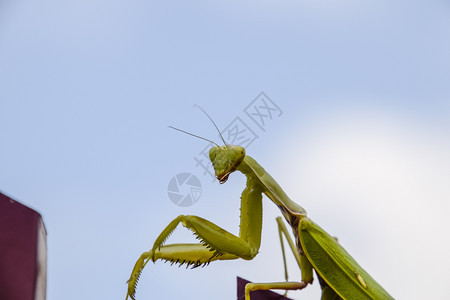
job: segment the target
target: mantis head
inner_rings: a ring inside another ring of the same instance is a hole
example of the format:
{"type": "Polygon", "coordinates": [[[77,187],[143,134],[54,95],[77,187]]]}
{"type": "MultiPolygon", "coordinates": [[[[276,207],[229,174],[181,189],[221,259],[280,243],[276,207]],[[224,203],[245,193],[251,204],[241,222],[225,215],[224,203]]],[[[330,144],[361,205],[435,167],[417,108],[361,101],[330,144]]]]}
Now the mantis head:
{"type": "Polygon", "coordinates": [[[215,175],[221,184],[226,182],[230,174],[236,170],[243,160],[245,156],[245,149],[240,146],[227,144],[225,140],[217,126],[211,117],[207,113],[207,112],[197,105],[193,106],[200,109],[211,121],[218,132],[225,146],[221,146],[210,140],[205,138],[180,129],[170,126],[169,127],[176,130],[195,137],[209,142],[217,146],[215,146],[210,149],[209,154],[210,159],[213,165],[215,171],[215,175]]]}
{"type": "Polygon", "coordinates": [[[226,145],[224,146],[216,146],[211,148],[209,152],[209,156],[212,163],[215,171],[215,175],[221,184],[226,182],[230,174],[235,171],[243,160],[245,156],[245,150],[243,147],[234,145],[226,145]]]}

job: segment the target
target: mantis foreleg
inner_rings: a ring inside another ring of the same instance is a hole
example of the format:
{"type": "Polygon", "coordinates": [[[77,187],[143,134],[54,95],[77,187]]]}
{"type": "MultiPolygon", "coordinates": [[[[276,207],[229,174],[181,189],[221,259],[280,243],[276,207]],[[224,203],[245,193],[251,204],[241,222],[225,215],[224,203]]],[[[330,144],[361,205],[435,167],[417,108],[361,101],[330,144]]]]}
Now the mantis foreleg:
{"type": "Polygon", "coordinates": [[[238,257],[228,254],[216,255],[208,249],[203,244],[172,244],[168,245],[165,245],[154,251],[152,250],[142,253],[140,257],[135,264],[128,283],[127,298],[129,296],[134,299],[136,287],[140,275],[146,264],[150,261],[162,260],[170,262],[172,264],[177,264],[181,265],[186,264],[186,267],[192,266],[192,268],[199,267],[197,266],[208,264],[212,261],[220,259],[220,260],[233,259],[238,257]]]}
{"type": "MultiPolygon", "coordinates": [[[[258,250],[251,244],[251,239],[238,237],[232,234],[213,223],[207,220],[197,216],[187,215],[181,215],[173,220],[169,225],[160,235],[155,242],[152,250],[154,255],[156,254],[156,250],[160,248],[165,240],[180,222],[185,227],[191,230],[200,241],[203,246],[213,252],[212,256],[220,256],[226,254],[234,255],[237,258],[251,259],[256,255],[258,250]]],[[[155,260],[156,256],[151,259],[155,260]]]]}
{"type": "Polygon", "coordinates": [[[239,237],[234,235],[211,222],[198,216],[186,215],[181,215],[174,219],[161,233],[156,240],[151,250],[142,254],[136,263],[128,282],[128,296],[134,299],[136,285],[140,274],[145,266],[150,260],[154,262],[160,259],[173,263],[186,264],[193,267],[210,263],[215,260],[227,260],[241,258],[249,260],[255,257],[258,252],[261,240],[262,216],[262,193],[261,189],[254,185],[254,181],[248,180],[247,185],[241,196],[241,217],[239,237]],[[164,245],[164,242],[180,223],[185,227],[192,231],[196,237],[200,240],[200,244],[176,244],[164,245]]]}

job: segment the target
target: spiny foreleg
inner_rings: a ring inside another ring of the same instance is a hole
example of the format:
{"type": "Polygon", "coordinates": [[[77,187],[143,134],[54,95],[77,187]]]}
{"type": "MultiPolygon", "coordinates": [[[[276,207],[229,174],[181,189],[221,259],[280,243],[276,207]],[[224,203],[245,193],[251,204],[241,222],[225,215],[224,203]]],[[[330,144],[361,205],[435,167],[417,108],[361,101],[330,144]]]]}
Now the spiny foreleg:
{"type": "Polygon", "coordinates": [[[212,261],[217,260],[226,260],[239,258],[248,259],[252,259],[258,252],[259,247],[255,247],[252,239],[243,239],[234,235],[205,219],[195,216],[188,216],[180,215],[171,222],[161,233],[156,240],[151,250],[142,254],[136,263],[131,274],[128,284],[127,298],[135,299],[136,286],[140,275],[144,267],[150,260],[154,262],[159,259],[182,265],[195,267],[208,264],[212,261]],[[164,243],[170,235],[180,223],[193,232],[196,238],[200,240],[200,244],[176,244],[164,245],[164,243]]]}
{"type": "Polygon", "coordinates": [[[149,261],[163,260],[163,261],[172,263],[170,265],[177,264],[180,266],[185,265],[187,269],[189,267],[194,268],[207,265],[212,261],[220,259],[233,259],[234,257],[227,255],[218,255],[211,251],[201,244],[172,244],[168,245],[162,246],[156,251],[151,250],[142,254],[137,261],[134,267],[128,282],[127,298],[135,299],[135,294],[138,281],[141,274],[144,268],[149,261]]]}

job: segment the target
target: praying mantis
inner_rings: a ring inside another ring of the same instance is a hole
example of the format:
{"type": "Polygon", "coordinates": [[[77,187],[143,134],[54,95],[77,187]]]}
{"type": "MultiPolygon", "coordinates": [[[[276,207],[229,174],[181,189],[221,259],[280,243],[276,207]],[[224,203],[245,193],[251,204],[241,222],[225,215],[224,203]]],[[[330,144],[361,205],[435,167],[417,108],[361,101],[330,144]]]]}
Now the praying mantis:
{"type": "MultiPolygon", "coordinates": [[[[147,263],[161,260],[194,268],[207,265],[213,261],[239,259],[251,260],[257,255],[261,244],[262,224],[262,200],[263,194],[279,208],[285,220],[290,226],[294,239],[292,239],[282,218],[276,218],[282,246],[286,281],[267,283],[248,283],[245,288],[245,300],[250,300],[250,292],[256,290],[280,289],[285,290],[300,290],[313,283],[313,270],[315,271],[322,290],[321,300],[350,299],[393,299],[347,252],[337,241],[308,217],[305,209],[290,199],[280,186],[264,168],[248,155],[242,146],[227,144],[222,136],[223,146],[191,133],[169,126],[169,127],[216,144],[209,150],[209,157],[212,163],[217,180],[222,184],[226,182],[231,174],[236,171],[243,173],[247,180],[241,198],[240,230],[238,237],[209,221],[195,215],[179,215],[158,236],[151,250],[143,253],[136,262],[129,279],[126,299],[135,299],[136,287],[140,275],[147,263]],[[180,223],[195,234],[200,243],[165,244],[165,240],[180,223]],[[301,271],[301,282],[288,281],[286,268],[283,238],[285,238],[301,271]]],[[[205,113],[219,132],[218,128],[209,115],[205,113]]]]}

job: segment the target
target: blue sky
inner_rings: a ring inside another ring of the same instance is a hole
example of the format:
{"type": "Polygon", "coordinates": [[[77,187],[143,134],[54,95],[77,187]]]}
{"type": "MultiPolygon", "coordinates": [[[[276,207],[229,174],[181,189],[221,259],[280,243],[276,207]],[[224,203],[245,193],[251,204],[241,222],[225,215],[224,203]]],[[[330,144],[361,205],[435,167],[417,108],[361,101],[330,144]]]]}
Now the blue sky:
{"type": "MultiPolygon", "coordinates": [[[[179,214],[200,215],[237,234],[239,221],[239,196],[245,181],[241,174],[234,174],[224,186],[210,181],[195,165],[193,158],[205,147],[205,143],[166,128],[170,124],[209,138],[217,138],[212,124],[193,105],[202,105],[222,129],[238,115],[245,120],[244,108],[263,90],[284,112],[263,131],[250,124],[259,137],[246,151],[267,169],[293,199],[306,208],[310,217],[338,239],[348,250],[396,299],[449,299],[450,260],[447,254],[450,240],[446,231],[449,227],[450,133],[450,5],[445,1],[214,1],[13,1],[3,0],[0,5],[0,190],[42,213],[48,232],[48,299],[124,299],[127,276],[140,253],[150,248],[160,231],[179,214]],[[167,186],[172,176],[187,171],[200,178],[203,188],[201,199],[192,207],[178,208],[167,197],[167,186]]],[[[138,299],[149,299],[151,295],[168,299],[234,299],[236,275],[255,281],[283,281],[280,250],[274,219],[280,213],[266,198],[262,247],[255,261],[220,262],[200,270],[183,270],[159,263],[147,267],[140,282],[138,299]]],[[[318,299],[320,292],[317,283],[303,291],[290,294],[295,299],[318,299]]],[[[191,240],[180,227],[170,241],[191,240]]],[[[299,276],[291,259],[291,277],[299,276]]]]}

